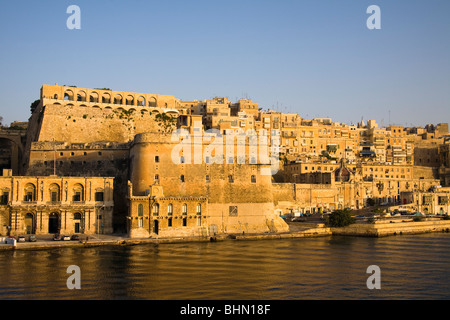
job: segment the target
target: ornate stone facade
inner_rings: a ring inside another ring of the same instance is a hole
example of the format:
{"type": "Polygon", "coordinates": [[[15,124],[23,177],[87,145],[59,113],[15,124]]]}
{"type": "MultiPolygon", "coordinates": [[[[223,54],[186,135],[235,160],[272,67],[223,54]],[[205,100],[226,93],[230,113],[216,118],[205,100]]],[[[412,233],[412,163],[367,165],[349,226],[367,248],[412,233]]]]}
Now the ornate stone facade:
{"type": "MultiPolygon", "coordinates": [[[[197,235],[208,235],[216,233],[273,232],[287,231],[287,226],[278,216],[292,211],[315,212],[347,207],[358,209],[373,201],[377,204],[399,203],[401,193],[439,185],[450,185],[448,146],[445,142],[448,131],[448,124],[428,125],[424,128],[408,128],[393,125],[381,127],[373,120],[352,125],[334,122],[329,118],[304,119],[298,114],[261,109],[259,104],[248,99],[241,99],[234,103],[225,98],[217,98],[201,101],[183,101],[173,96],[116,91],[105,88],[97,89],[79,88],[71,86],[43,85],[26,131],[19,145],[13,148],[14,136],[4,137],[0,165],[13,167],[15,173],[23,176],[8,179],[38,179],[62,179],[69,184],[74,181],[110,179],[112,196],[115,200],[111,215],[111,224],[104,232],[127,232],[133,237],[197,235]],[[201,154],[201,162],[176,162],[173,157],[175,149],[179,158],[185,157],[186,148],[177,149],[180,141],[172,141],[171,133],[178,129],[185,129],[193,137],[205,134],[208,129],[214,129],[224,141],[233,135],[255,130],[270,141],[271,152],[277,154],[276,173],[262,174],[263,169],[273,169],[273,163],[269,165],[259,159],[260,150],[251,148],[248,143],[234,143],[232,156],[223,151],[221,163],[210,163],[207,159],[214,158],[207,141],[195,142],[191,146],[193,154],[201,154]],[[243,160],[238,155],[238,149],[246,154],[243,160]]],[[[12,206],[29,205],[22,210],[9,208],[1,215],[5,225],[14,223],[20,231],[26,230],[24,214],[34,214],[33,231],[48,232],[51,211],[57,210],[46,200],[40,200],[39,208],[33,209],[34,203],[22,204],[17,201],[12,206]],[[43,206],[49,208],[39,213],[43,206]]],[[[81,211],[85,232],[101,225],[91,219],[98,207],[84,203],[85,207],[77,207],[68,200],[60,205],[58,220],[61,230],[72,230],[74,215],[81,211]]]]}
{"type": "Polygon", "coordinates": [[[112,232],[113,182],[113,178],[81,178],[52,176],[42,177],[34,177],[10,176],[5,169],[4,175],[0,179],[0,233],[4,235],[43,234],[106,234],[112,232]]]}

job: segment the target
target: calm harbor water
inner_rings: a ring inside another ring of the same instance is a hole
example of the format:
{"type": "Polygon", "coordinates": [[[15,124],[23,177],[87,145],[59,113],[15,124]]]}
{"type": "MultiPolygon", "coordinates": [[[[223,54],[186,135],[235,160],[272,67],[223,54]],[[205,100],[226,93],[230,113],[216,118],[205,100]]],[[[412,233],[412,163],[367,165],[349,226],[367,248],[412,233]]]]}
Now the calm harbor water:
{"type": "Polygon", "coordinates": [[[389,237],[385,238],[331,237],[284,240],[230,241],[210,243],[190,243],[87,248],[68,248],[39,251],[10,251],[0,252],[0,300],[13,299],[137,299],[160,300],[203,299],[252,299],[256,300],[277,299],[287,300],[308,299],[450,299],[450,234],[436,233],[422,235],[389,237]],[[69,276],[66,272],[68,265],[78,265],[81,270],[81,290],[69,290],[65,283],[69,276]],[[369,265],[378,265],[381,271],[381,290],[369,290],[365,284],[369,275],[366,271],[369,265]]]}

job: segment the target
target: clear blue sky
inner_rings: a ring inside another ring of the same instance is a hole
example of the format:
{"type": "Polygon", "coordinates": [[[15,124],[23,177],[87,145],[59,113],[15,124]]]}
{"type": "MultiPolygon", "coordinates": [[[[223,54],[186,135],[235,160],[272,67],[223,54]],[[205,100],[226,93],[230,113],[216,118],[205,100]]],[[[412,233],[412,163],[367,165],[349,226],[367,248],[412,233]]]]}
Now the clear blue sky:
{"type": "Polygon", "coordinates": [[[242,97],[248,97],[259,103],[263,109],[272,108],[287,112],[295,112],[306,118],[331,117],[335,122],[356,123],[362,119],[374,119],[386,126],[390,123],[422,126],[428,123],[450,122],[450,1],[446,0],[339,0],[294,0],[162,1],[93,1],[71,0],[21,1],[1,1],[0,22],[0,114],[6,123],[30,118],[29,104],[38,98],[42,84],[75,85],[79,87],[108,87],[115,90],[173,95],[183,100],[206,99],[223,95],[234,101],[242,97]],[[367,7],[373,4],[381,8],[381,30],[370,30],[366,27],[367,7]],[[81,30],[68,30],[66,8],[73,3],[81,8],[81,30]]]}

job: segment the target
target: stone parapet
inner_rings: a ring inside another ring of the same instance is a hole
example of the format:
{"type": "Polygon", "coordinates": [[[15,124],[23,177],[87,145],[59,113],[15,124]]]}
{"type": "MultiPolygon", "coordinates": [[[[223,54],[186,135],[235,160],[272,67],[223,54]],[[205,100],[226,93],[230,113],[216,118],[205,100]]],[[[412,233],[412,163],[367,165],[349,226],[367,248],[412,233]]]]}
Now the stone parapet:
{"type": "Polygon", "coordinates": [[[427,233],[432,232],[446,232],[450,231],[450,220],[441,220],[437,221],[426,221],[418,222],[420,221],[389,223],[363,224],[353,224],[349,226],[340,228],[331,228],[332,234],[335,235],[358,236],[379,237],[394,235],[427,233]]]}

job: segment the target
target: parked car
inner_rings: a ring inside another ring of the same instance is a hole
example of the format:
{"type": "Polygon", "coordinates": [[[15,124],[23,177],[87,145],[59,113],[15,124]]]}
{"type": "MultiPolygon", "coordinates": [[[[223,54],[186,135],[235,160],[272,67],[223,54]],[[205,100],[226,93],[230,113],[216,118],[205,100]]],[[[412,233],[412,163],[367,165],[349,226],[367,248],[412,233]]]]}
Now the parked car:
{"type": "Polygon", "coordinates": [[[26,241],[24,236],[19,236],[17,240],[19,242],[25,242],[26,241]]]}
{"type": "Polygon", "coordinates": [[[36,242],[36,237],[34,235],[30,235],[32,236],[29,236],[29,242],[36,242]]]}
{"type": "Polygon", "coordinates": [[[65,236],[62,236],[62,240],[65,241],[70,241],[71,239],[71,237],[67,235],[63,235],[65,236]]]}
{"type": "Polygon", "coordinates": [[[71,240],[80,240],[80,239],[79,235],[74,234],[73,236],[72,234],[71,240]]]}
{"type": "Polygon", "coordinates": [[[54,241],[61,241],[61,236],[58,234],[56,234],[53,238],[54,241]]]}

